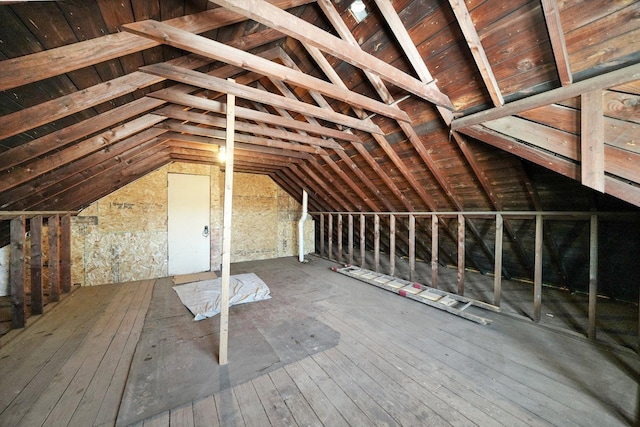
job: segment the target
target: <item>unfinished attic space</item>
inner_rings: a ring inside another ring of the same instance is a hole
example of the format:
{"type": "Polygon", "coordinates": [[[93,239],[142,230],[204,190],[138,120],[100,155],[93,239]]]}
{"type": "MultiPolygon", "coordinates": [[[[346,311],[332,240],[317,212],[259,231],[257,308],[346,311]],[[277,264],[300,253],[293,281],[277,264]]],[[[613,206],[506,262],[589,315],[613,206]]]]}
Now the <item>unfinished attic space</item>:
{"type": "Polygon", "coordinates": [[[640,1],[610,0],[67,0],[59,1],[0,1],[0,426],[390,426],[627,426],[640,424],[640,1]]]}

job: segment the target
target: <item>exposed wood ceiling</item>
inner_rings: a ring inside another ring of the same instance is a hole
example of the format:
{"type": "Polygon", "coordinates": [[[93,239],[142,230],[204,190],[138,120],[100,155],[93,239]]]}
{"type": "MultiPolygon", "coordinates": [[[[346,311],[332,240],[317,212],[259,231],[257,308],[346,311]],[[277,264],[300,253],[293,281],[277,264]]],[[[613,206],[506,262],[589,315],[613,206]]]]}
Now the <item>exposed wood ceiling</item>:
{"type": "MultiPolygon", "coordinates": [[[[110,0],[9,3],[0,6],[0,210],[77,210],[173,160],[218,165],[217,147],[224,143],[225,93],[237,96],[237,171],[267,175],[297,199],[306,188],[312,210],[347,211],[436,211],[582,209],[636,209],[640,201],[640,1],[541,0],[494,1],[364,0],[370,16],[356,24],[347,0],[110,0]],[[575,180],[560,180],[547,169],[575,180]],[[630,204],[616,204],[613,196],[630,204]]],[[[517,230],[505,223],[507,233],[515,243],[517,230]]],[[[472,222],[469,229],[482,243],[481,232],[472,222]]]]}

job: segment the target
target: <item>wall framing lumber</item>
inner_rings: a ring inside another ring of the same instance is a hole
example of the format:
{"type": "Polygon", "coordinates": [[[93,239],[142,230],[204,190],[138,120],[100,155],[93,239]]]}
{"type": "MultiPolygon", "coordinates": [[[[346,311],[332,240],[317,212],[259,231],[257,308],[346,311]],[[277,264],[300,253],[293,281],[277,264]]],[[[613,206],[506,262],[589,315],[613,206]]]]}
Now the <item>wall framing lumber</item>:
{"type": "Polygon", "coordinates": [[[10,236],[11,240],[10,249],[10,285],[12,309],[12,328],[23,328],[26,322],[25,301],[26,260],[26,217],[22,215],[11,220],[10,225],[10,236]]]}
{"type": "Polygon", "coordinates": [[[580,150],[581,172],[581,180],[582,184],[601,192],[605,191],[605,152],[604,129],[603,102],[601,90],[596,90],[583,93],[581,96],[581,115],[580,150]]]}
{"type": "Polygon", "coordinates": [[[542,282],[543,278],[542,274],[543,262],[542,258],[543,242],[543,218],[541,214],[537,214],[535,218],[535,247],[534,251],[535,257],[534,283],[533,294],[533,301],[534,305],[533,314],[533,318],[534,322],[539,322],[541,317],[542,303],[542,282]]]}
{"type": "Polygon", "coordinates": [[[596,340],[597,312],[598,284],[598,219],[597,215],[592,215],[590,222],[589,266],[589,283],[588,290],[589,294],[588,315],[588,330],[587,335],[589,339],[596,340]]]}
{"type": "Polygon", "coordinates": [[[457,294],[463,296],[464,294],[465,263],[465,233],[466,229],[465,224],[466,223],[464,215],[460,214],[458,217],[458,255],[457,278],[457,294]]]}
{"type": "Polygon", "coordinates": [[[500,214],[496,214],[496,218],[495,249],[494,281],[494,300],[493,304],[500,308],[501,296],[502,279],[501,275],[503,252],[503,233],[504,225],[503,216],[500,214]]]}
{"type": "Polygon", "coordinates": [[[61,216],[60,221],[60,278],[60,285],[62,293],[69,293],[71,289],[71,214],[66,214],[61,216]]]}
{"type": "Polygon", "coordinates": [[[31,314],[34,315],[42,314],[44,306],[43,295],[43,215],[38,215],[30,218],[30,272],[31,294],[31,314]]]}
{"type": "Polygon", "coordinates": [[[55,302],[59,301],[60,295],[60,215],[56,214],[48,217],[48,240],[49,244],[48,263],[49,287],[49,302],[55,302]]]}
{"type": "Polygon", "coordinates": [[[222,260],[221,299],[219,339],[219,349],[218,360],[220,365],[227,365],[228,361],[229,310],[230,276],[231,241],[233,187],[234,153],[235,125],[235,96],[232,94],[227,94],[227,109],[226,113],[227,121],[225,142],[227,153],[225,172],[223,212],[223,229],[222,260]]]}
{"type": "Polygon", "coordinates": [[[438,267],[439,261],[438,257],[439,251],[439,217],[435,214],[431,216],[431,281],[431,286],[437,289],[438,283],[438,267]]]}

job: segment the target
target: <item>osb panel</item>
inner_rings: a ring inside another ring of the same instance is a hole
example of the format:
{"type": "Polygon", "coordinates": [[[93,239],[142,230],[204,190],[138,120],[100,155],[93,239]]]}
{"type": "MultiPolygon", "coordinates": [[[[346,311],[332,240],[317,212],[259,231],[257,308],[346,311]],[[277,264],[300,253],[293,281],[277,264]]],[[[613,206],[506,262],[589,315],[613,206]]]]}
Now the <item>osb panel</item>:
{"type": "Polygon", "coordinates": [[[167,224],[167,193],[166,189],[167,183],[167,168],[162,168],[120,189],[98,201],[97,205],[99,220],[99,225],[101,232],[148,231],[157,231],[166,230],[167,224]]]}
{"type": "Polygon", "coordinates": [[[167,232],[141,232],[103,233],[94,231],[84,235],[85,256],[84,260],[85,264],[84,283],[92,285],[123,282],[167,276],[167,232]]]}

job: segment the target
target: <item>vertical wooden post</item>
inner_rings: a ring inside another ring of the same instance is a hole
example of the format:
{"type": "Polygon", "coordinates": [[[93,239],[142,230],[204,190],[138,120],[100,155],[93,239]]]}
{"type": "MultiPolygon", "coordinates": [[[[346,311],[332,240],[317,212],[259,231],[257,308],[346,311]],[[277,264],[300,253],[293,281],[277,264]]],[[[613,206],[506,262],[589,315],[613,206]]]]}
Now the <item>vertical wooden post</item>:
{"type": "Polygon", "coordinates": [[[25,217],[21,216],[11,220],[10,225],[10,239],[11,243],[10,250],[10,281],[12,308],[12,328],[23,328],[26,322],[25,303],[25,287],[26,265],[26,241],[25,236],[26,230],[25,217]]]}
{"type": "Polygon", "coordinates": [[[42,261],[43,252],[42,248],[43,242],[42,236],[43,218],[40,214],[30,219],[30,266],[31,298],[31,315],[42,314],[44,305],[43,296],[43,276],[42,272],[43,266],[43,259],[42,261]]]}
{"type": "Polygon", "coordinates": [[[331,261],[333,254],[333,216],[332,214],[328,214],[328,257],[331,261]]]}
{"type": "Polygon", "coordinates": [[[594,340],[596,339],[596,311],[598,287],[598,219],[597,215],[592,215],[590,222],[590,252],[589,275],[589,304],[588,313],[589,319],[588,334],[588,338],[594,340]]]}
{"type": "Polygon", "coordinates": [[[603,97],[601,90],[595,90],[581,94],[581,129],[580,136],[581,174],[582,184],[590,187],[601,192],[605,190],[604,143],[605,139],[604,134],[603,97]]]}
{"type": "MultiPolygon", "coordinates": [[[[223,234],[222,257],[221,298],[219,345],[219,365],[226,365],[228,362],[228,342],[229,310],[230,266],[231,244],[232,210],[234,158],[235,118],[235,96],[231,94],[227,94],[226,115],[226,130],[225,141],[227,156],[225,168],[224,198],[223,205],[223,234]]],[[[233,78],[228,80],[233,82],[233,78]]]]}
{"type": "Polygon", "coordinates": [[[535,238],[534,275],[534,310],[533,319],[535,322],[539,322],[541,315],[541,305],[542,283],[542,260],[543,234],[543,221],[541,213],[536,215],[535,238]]]}
{"type": "Polygon", "coordinates": [[[337,222],[338,220],[337,227],[337,259],[339,263],[343,262],[343,222],[342,214],[338,214],[337,217],[337,222]]]}
{"type": "Polygon", "coordinates": [[[325,217],[323,213],[321,213],[320,216],[320,256],[323,257],[325,252],[325,235],[324,237],[325,232],[324,227],[325,221],[325,217]]]}
{"type": "Polygon", "coordinates": [[[409,278],[410,282],[415,280],[415,216],[411,214],[409,216],[409,278]]]}
{"type": "Polygon", "coordinates": [[[348,260],[349,264],[353,264],[354,259],[353,258],[353,243],[354,245],[353,237],[354,239],[353,232],[353,216],[352,214],[348,214],[348,260]]]}
{"type": "Polygon", "coordinates": [[[464,295],[464,285],[465,263],[465,220],[464,215],[460,214],[458,216],[458,276],[457,291],[458,295],[464,295]]]}
{"type": "Polygon", "coordinates": [[[494,258],[495,259],[494,270],[494,305],[500,307],[501,293],[501,289],[503,246],[503,218],[501,214],[496,214],[496,226],[494,258]]]}
{"type": "Polygon", "coordinates": [[[60,291],[60,235],[59,226],[60,220],[59,215],[54,215],[48,218],[48,232],[49,246],[48,265],[49,287],[49,295],[48,300],[51,302],[55,302],[59,301],[60,291]]]}
{"type": "Polygon", "coordinates": [[[360,256],[361,268],[364,268],[366,264],[366,238],[365,234],[366,232],[366,228],[365,215],[364,214],[360,214],[360,256]]]}
{"type": "Polygon", "coordinates": [[[389,257],[389,264],[390,274],[392,277],[395,273],[395,261],[396,229],[396,225],[395,216],[391,213],[389,220],[389,246],[390,250],[389,257]]]}
{"type": "Polygon", "coordinates": [[[439,220],[437,215],[433,214],[431,218],[432,231],[431,260],[431,285],[433,288],[437,288],[438,276],[439,236],[439,220]]]}
{"type": "Polygon", "coordinates": [[[379,271],[380,251],[380,219],[378,214],[374,214],[374,266],[375,266],[374,270],[377,272],[379,271]]]}
{"type": "Polygon", "coordinates": [[[71,286],[71,217],[69,213],[61,217],[61,233],[60,256],[61,261],[60,268],[60,275],[61,289],[64,294],[70,292],[71,286]]]}

